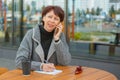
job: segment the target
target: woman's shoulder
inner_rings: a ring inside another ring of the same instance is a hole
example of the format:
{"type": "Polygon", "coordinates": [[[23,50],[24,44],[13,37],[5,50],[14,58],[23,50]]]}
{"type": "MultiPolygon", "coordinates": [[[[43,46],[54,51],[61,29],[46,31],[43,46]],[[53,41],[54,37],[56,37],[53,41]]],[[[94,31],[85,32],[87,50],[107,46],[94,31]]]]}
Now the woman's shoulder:
{"type": "Polygon", "coordinates": [[[36,25],[36,26],[28,30],[27,33],[32,34],[34,33],[32,32],[36,32],[39,28],[39,25],[36,25]]]}
{"type": "Polygon", "coordinates": [[[33,29],[29,29],[26,33],[26,35],[31,35],[33,33],[33,29]]]}

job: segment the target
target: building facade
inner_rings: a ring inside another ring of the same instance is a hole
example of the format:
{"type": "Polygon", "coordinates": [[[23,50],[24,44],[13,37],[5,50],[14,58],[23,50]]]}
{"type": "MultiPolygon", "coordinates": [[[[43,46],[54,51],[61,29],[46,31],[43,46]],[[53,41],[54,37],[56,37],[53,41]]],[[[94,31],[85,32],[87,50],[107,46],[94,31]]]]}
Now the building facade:
{"type": "MultiPolygon", "coordinates": [[[[36,26],[35,25],[40,23],[41,17],[41,12],[44,7],[48,5],[57,5],[62,7],[66,13],[65,20],[63,23],[65,27],[64,30],[64,32],[66,36],[67,41],[70,47],[70,52],[71,52],[73,56],[86,56],[91,55],[95,56],[100,54],[99,58],[100,57],[106,56],[106,53],[102,52],[97,52],[95,51],[96,49],[101,50],[101,47],[99,46],[96,48],[94,44],[95,43],[108,43],[112,42],[114,43],[116,35],[111,33],[112,32],[118,32],[120,28],[116,27],[116,23],[119,23],[119,19],[117,20],[111,18],[109,14],[110,7],[115,4],[115,8],[117,11],[120,7],[120,5],[119,7],[120,2],[117,3],[111,2],[108,0],[0,0],[0,16],[0,46],[14,47],[18,47],[24,36],[27,31],[32,28],[36,26]],[[100,14],[103,12],[105,12],[107,16],[104,16],[100,14]],[[97,10],[97,7],[101,8],[97,10]],[[3,6],[1,6],[2,3],[3,6]],[[88,7],[88,12],[87,10],[88,7]]],[[[106,50],[107,49],[110,49],[108,44],[107,47],[105,46],[106,50]]],[[[108,51],[107,56],[111,55],[109,52],[109,50],[108,51]]],[[[113,57],[117,57],[116,56],[115,54],[112,54],[113,57]]],[[[117,47],[119,48],[118,44],[120,43],[117,43],[117,47]]],[[[118,58],[120,55],[117,55],[118,58]]]]}

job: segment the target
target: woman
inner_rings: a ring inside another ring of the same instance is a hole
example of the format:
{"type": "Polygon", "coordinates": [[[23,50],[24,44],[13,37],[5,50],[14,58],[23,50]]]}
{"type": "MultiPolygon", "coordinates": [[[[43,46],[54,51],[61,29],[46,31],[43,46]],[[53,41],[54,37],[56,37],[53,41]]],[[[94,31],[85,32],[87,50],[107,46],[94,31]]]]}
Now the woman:
{"type": "Polygon", "coordinates": [[[34,70],[52,71],[56,68],[55,67],[54,65],[67,65],[69,64],[71,60],[71,56],[69,52],[68,46],[66,42],[64,34],[62,32],[63,27],[61,23],[64,19],[64,12],[60,7],[56,6],[49,6],[45,7],[42,13],[42,25],[38,25],[34,28],[28,31],[23,39],[17,52],[17,55],[15,60],[16,62],[16,66],[19,68],[21,68],[21,61],[24,60],[30,59],[31,63],[31,69],[34,70]],[[47,63],[48,62],[50,63],[47,63]]]}

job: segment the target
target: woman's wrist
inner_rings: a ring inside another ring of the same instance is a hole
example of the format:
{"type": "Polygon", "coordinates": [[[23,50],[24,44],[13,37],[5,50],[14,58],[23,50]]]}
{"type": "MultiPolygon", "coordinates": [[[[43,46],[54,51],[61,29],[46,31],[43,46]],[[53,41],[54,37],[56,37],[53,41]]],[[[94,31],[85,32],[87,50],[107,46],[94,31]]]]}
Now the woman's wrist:
{"type": "Polygon", "coordinates": [[[40,70],[43,70],[43,67],[44,63],[41,63],[40,68],[40,70]]]}
{"type": "Polygon", "coordinates": [[[56,40],[54,41],[56,42],[60,41],[58,40],[60,39],[56,40]]]}
{"type": "Polygon", "coordinates": [[[59,37],[54,37],[54,39],[55,41],[59,40],[59,37]]]}
{"type": "Polygon", "coordinates": [[[59,37],[54,37],[54,41],[57,42],[59,41],[59,37]]]}

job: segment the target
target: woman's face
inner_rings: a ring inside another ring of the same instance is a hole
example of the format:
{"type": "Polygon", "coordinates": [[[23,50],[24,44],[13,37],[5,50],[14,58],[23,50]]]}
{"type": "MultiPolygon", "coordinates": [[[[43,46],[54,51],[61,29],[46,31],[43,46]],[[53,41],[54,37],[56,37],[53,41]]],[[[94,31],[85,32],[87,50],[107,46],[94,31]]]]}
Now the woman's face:
{"type": "Polygon", "coordinates": [[[54,13],[52,9],[51,11],[46,14],[43,18],[44,24],[44,29],[48,31],[48,32],[52,32],[55,28],[60,22],[60,18],[56,15],[54,13]]]}

